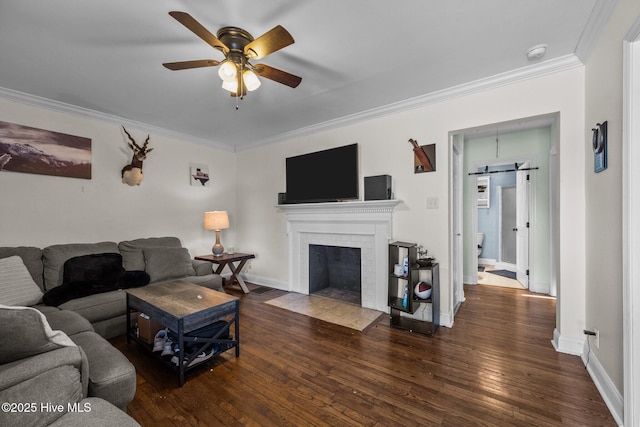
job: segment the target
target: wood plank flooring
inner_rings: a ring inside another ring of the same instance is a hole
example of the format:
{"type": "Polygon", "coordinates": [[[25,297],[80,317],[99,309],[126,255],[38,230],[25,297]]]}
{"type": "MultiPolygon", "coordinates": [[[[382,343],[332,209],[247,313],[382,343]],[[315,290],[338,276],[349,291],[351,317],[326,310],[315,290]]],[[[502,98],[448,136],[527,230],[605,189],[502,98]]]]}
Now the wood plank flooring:
{"type": "Polygon", "coordinates": [[[227,291],[241,297],[241,349],[239,358],[234,358],[232,351],[188,373],[186,385],[178,389],[176,376],[134,343],[127,345],[123,336],[110,340],[136,365],[138,386],[135,398],[128,407],[130,415],[144,426],[551,426],[614,426],[615,422],[578,357],[557,353],[550,344],[555,322],[555,301],[522,290],[479,285],[465,287],[466,302],[460,308],[453,328],[440,328],[434,338],[390,328],[385,317],[362,333],[262,303],[284,293],[276,290],[246,295],[227,291]]]}

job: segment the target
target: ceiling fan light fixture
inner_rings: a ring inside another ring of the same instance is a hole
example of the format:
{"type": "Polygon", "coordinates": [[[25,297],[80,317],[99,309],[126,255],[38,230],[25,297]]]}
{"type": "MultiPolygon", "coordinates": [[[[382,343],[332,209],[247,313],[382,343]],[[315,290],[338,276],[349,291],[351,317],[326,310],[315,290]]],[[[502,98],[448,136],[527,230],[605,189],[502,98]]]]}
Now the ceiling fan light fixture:
{"type": "Polygon", "coordinates": [[[218,74],[221,79],[225,82],[233,82],[236,80],[237,72],[237,67],[235,63],[229,60],[224,60],[220,65],[218,70],[218,74]]]}
{"type": "Polygon", "coordinates": [[[243,72],[243,79],[245,86],[248,91],[253,91],[259,88],[261,84],[261,83],[256,74],[251,70],[248,69],[243,72]]]}
{"type": "Polygon", "coordinates": [[[235,93],[238,91],[238,84],[237,80],[233,79],[235,80],[227,81],[223,80],[222,84],[222,88],[230,92],[235,93]]]}

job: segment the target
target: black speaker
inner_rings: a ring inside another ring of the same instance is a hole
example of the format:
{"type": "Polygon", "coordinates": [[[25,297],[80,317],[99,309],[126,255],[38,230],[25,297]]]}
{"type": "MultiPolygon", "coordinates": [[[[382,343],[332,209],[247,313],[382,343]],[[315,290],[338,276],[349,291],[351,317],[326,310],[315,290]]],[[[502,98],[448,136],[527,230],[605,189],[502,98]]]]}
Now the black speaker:
{"type": "Polygon", "coordinates": [[[279,205],[287,203],[286,202],[286,193],[278,193],[278,203],[279,205]]]}
{"type": "Polygon", "coordinates": [[[364,177],[365,195],[364,200],[387,200],[392,198],[391,175],[380,175],[378,176],[364,177]]]}

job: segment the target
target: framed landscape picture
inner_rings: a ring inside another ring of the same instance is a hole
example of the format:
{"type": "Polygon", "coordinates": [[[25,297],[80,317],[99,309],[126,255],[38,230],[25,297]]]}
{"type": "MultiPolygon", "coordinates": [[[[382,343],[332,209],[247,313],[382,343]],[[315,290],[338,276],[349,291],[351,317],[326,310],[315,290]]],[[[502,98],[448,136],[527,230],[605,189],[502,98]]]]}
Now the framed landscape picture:
{"type": "Polygon", "coordinates": [[[34,174],[91,179],[92,161],[92,152],[91,139],[87,138],[0,121],[0,171],[18,172],[34,174]]]}

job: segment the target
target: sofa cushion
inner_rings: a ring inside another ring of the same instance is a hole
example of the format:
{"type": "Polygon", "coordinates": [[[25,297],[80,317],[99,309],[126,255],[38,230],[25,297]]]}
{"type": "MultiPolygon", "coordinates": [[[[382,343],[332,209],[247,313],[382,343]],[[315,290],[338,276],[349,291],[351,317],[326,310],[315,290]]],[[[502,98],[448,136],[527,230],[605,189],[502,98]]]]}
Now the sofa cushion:
{"type": "Polygon", "coordinates": [[[40,288],[35,282],[26,267],[21,257],[17,255],[0,259],[0,303],[7,305],[34,305],[41,301],[43,294],[40,288]]]}
{"type": "Polygon", "coordinates": [[[145,261],[143,251],[144,248],[159,247],[182,247],[180,240],[175,237],[154,237],[152,238],[144,238],[127,241],[123,241],[118,244],[119,250],[123,257],[123,263],[125,270],[145,270],[145,261]]]}
{"type": "Polygon", "coordinates": [[[0,258],[6,258],[10,256],[17,255],[21,257],[26,267],[34,280],[43,291],[45,290],[44,286],[43,277],[42,250],[36,247],[29,247],[24,246],[20,247],[0,247],[0,258]]]}
{"type": "Polygon", "coordinates": [[[0,411],[0,425],[7,426],[45,426],[55,421],[68,410],[68,404],[80,401],[82,397],[82,389],[80,373],[77,369],[70,365],[62,365],[46,371],[24,381],[18,383],[7,389],[0,391],[0,401],[4,402],[28,404],[34,403],[36,406],[33,411],[8,412],[0,411]],[[50,404],[52,408],[61,405],[64,411],[42,410],[41,404],[50,404]]]}
{"type": "Polygon", "coordinates": [[[190,276],[184,277],[184,281],[185,280],[194,284],[212,289],[220,292],[225,293],[222,284],[222,277],[216,274],[207,274],[209,275],[197,276],[190,276]]]}
{"type": "Polygon", "coordinates": [[[91,324],[87,319],[75,312],[68,310],[58,310],[51,312],[43,313],[52,329],[62,331],[68,336],[72,338],[73,335],[81,332],[90,331],[94,331],[94,330],[91,324]]]}
{"type": "Polygon", "coordinates": [[[145,248],[143,251],[145,262],[145,270],[150,276],[152,284],[159,281],[181,278],[188,276],[195,275],[195,271],[193,267],[189,252],[186,248],[176,247],[156,247],[152,248],[145,248]]]}
{"type": "Polygon", "coordinates": [[[47,291],[59,286],[63,283],[63,278],[64,264],[68,259],[82,255],[119,252],[116,242],[100,242],[98,243],[88,243],[52,245],[43,249],[43,256],[44,284],[47,291]]]}
{"type": "Polygon", "coordinates": [[[136,387],[136,372],[134,367],[124,355],[103,338],[94,332],[83,332],[73,336],[74,342],[84,350],[89,362],[89,395],[105,399],[121,409],[126,410],[126,405],[134,398],[136,387]]]}
{"type": "Polygon", "coordinates": [[[70,300],[60,305],[59,308],[73,311],[84,317],[92,323],[118,316],[126,313],[126,292],[122,290],[113,291],[97,294],[70,300]]]}
{"type": "Polygon", "coordinates": [[[55,349],[74,345],[67,335],[60,331],[52,330],[44,315],[35,309],[27,307],[13,307],[0,305],[0,364],[10,362],[55,349]]]}

